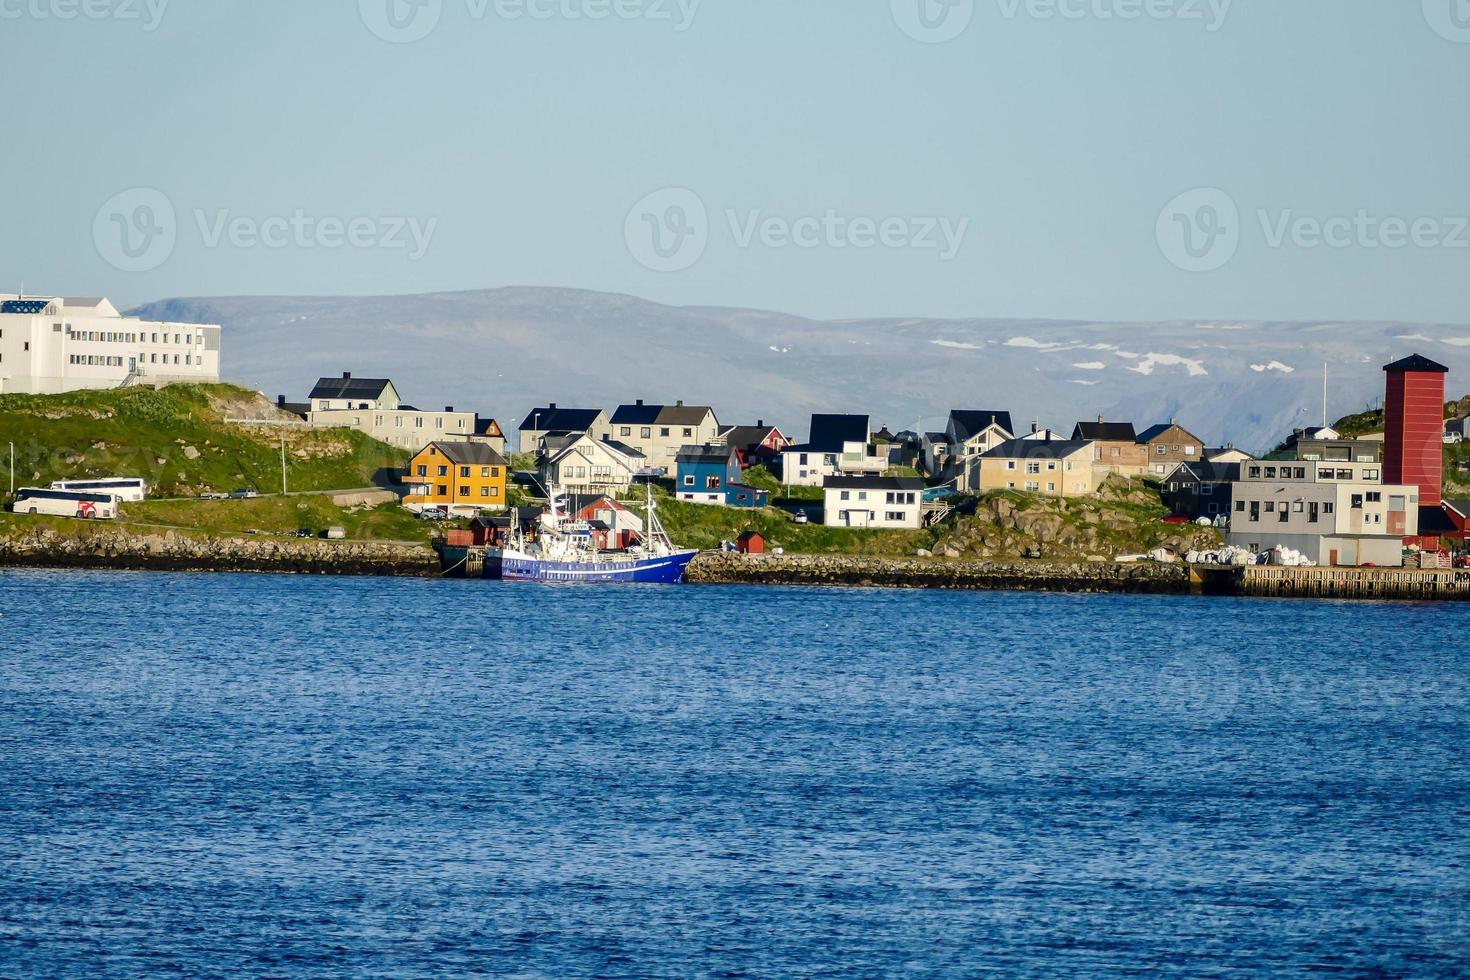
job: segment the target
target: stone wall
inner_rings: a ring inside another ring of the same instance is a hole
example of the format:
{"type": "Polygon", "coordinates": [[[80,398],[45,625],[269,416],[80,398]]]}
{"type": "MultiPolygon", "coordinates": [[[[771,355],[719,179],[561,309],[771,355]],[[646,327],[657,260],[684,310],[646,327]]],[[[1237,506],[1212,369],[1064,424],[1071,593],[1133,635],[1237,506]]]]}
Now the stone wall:
{"type": "Polygon", "coordinates": [[[895,559],[849,556],[747,556],[708,552],[699,556],[691,565],[686,580],[692,583],[768,584],[1032,591],[1147,593],[1188,593],[1190,588],[1188,569],[1181,564],[1086,562],[1074,563],[969,561],[930,559],[895,559]]]}
{"type": "Polygon", "coordinates": [[[138,534],[98,525],[78,534],[60,534],[46,527],[0,539],[0,566],[99,568],[193,571],[264,572],[296,574],[401,576],[438,575],[439,557],[428,546],[258,537],[208,537],[173,533],[138,534]]]}

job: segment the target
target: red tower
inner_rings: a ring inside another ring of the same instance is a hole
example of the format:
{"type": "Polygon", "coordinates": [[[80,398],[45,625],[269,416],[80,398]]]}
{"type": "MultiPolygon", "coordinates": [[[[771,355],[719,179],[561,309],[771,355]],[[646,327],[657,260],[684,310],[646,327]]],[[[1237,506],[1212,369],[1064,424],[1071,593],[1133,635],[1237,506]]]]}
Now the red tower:
{"type": "Polygon", "coordinates": [[[1390,484],[1419,486],[1419,503],[1422,509],[1440,509],[1442,502],[1444,408],[1447,367],[1416,354],[1386,366],[1385,435],[1383,482],[1390,484]]]}

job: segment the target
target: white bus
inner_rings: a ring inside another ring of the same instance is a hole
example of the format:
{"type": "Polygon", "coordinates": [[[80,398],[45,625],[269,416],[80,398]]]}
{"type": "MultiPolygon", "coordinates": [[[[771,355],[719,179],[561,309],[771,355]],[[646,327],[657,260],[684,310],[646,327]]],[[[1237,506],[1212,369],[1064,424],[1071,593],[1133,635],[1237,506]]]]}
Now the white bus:
{"type": "Polygon", "coordinates": [[[117,501],[111,493],[89,493],[49,489],[23,488],[17,492],[12,509],[14,513],[111,520],[117,518],[117,501]]]}
{"type": "Polygon", "coordinates": [[[84,493],[105,493],[113,495],[119,502],[140,502],[146,500],[148,485],[142,478],[100,478],[100,479],[60,481],[51,483],[48,489],[84,493]]]}

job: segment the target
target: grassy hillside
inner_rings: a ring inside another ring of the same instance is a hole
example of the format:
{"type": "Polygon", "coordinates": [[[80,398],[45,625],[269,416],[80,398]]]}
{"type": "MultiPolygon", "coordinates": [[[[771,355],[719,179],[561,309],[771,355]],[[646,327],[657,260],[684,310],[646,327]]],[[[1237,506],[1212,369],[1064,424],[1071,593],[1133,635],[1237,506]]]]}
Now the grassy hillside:
{"type": "Polygon", "coordinates": [[[15,445],[17,486],[44,484],[58,479],[101,476],[140,476],[149,481],[158,497],[189,496],[247,486],[278,492],[281,484],[281,440],[285,438],[288,486],[294,491],[362,488],[381,484],[407,461],[404,453],[355,431],[225,424],[225,418],[280,420],[287,417],[258,393],[227,385],[180,385],[162,389],[136,388],[51,395],[0,395],[0,454],[0,468],[8,468],[8,442],[15,445]]]}

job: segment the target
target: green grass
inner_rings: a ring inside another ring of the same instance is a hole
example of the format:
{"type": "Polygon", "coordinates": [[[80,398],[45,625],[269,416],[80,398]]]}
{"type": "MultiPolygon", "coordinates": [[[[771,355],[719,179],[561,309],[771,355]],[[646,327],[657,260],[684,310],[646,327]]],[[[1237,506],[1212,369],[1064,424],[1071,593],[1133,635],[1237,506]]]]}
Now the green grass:
{"type": "MultiPolygon", "coordinates": [[[[229,491],[247,485],[269,492],[281,486],[281,438],[286,440],[288,485],[293,491],[353,489],[382,484],[406,463],[406,454],[353,430],[228,425],[225,417],[268,418],[276,413],[273,404],[256,393],[228,385],[180,385],[157,390],[146,388],[78,392],[60,395],[0,395],[0,453],[6,452],[5,442],[15,443],[16,486],[42,485],[60,479],[108,476],[137,476],[148,480],[155,496],[193,496],[210,491],[229,491]]],[[[8,457],[0,457],[0,467],[8,466],[8,457]]]]}
{"type": "Polygon", "coordinates": [[[265,497],[249,500],[207,501],[194,500],[156,501],[122,504],[121,519],[127,523],[162,525],[195,529],[222,536],[257,531],[273,534],[290,534],[302,528],[318,533],[334,526],[343,527],[349,540],[428,541],[434,534],[453,524],[425,522],[395,503],[369,508],[344,509],[333,504],[329,495],[295,497],[265,497]]]}

